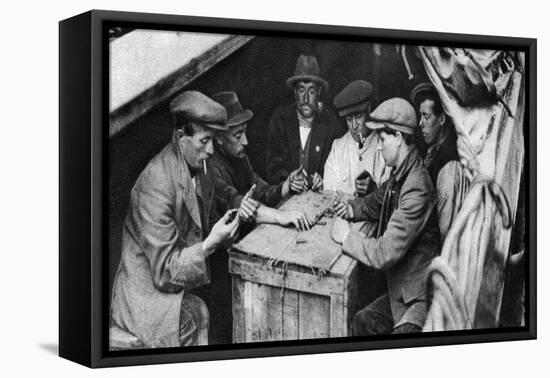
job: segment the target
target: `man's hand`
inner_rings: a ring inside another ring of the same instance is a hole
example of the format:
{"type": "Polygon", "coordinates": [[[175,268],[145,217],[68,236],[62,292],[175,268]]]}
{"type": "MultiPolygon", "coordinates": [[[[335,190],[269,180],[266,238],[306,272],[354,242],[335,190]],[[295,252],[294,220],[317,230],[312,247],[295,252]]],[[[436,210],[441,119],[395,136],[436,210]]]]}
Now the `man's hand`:
{"type": "Polygon", "coordinates": [[[316,172],[313,175],[312,185],[311,186],[311,190],[316,191],[322,191],[323,189],[323,180],[321,176],[316,172]]]}
{"type": "Polygon", "coordinates": [[[240,219],[246,222],[251,222],[255,220],[260,203],[248,196],[244,196],[242,200],[238,212],[240,219]]]}
{"type": "Polygon", "coordinates": [[[369,186],[372,185],[372,178],[368,172],[367,171],[363,171],[355,180],[356,195],[360,196],[364,196],[369,193],[368,192],[369,186]]]}
{"type": "Polygon", "coordinates": [[[331,236],[333,240],[337,243],[342,244],[350,230],[350,228],[349,224],[346,220],[339,218],[335,218],[333,224],[331,236]]]}
{"type": "Polygon", "coordinates": [[[278,223],[283,226],[286,226],[291,224],[295,226],[298,230],[303,231],[311,229],[311,222],[306,215],[298,211],[290,210],[292,211],[281,211],[280,214],[278,223]]]}
{"type": "Polygon", "coordinates": [[[229,245],[233,242],[237,234],[239,222],[239,217],[236,216],[237,208],[229,211],[219,220],[215,223],[209,235],[203,242],[203,250],[206,256],[208,256],[213,253],[218,249],[229,245]],[[232,217],[235,218],[231,220],[232,217]]]}
{"type": "Polygon", "coordinates": [[[341,218],[345,220],[349,220],[353,219],[353,211],[351,207],[347,202],[343,200],[339,200],[333,204],[333,209],[336,215],[341,218]]]}
{"type": "Polygon", "coordinates": [[[290,173],[288,178],[289,182],[289,186],[291,193],[300,193],[307,190],[307,185],[306,178],[302,164],[300,167],[290,173]]]}

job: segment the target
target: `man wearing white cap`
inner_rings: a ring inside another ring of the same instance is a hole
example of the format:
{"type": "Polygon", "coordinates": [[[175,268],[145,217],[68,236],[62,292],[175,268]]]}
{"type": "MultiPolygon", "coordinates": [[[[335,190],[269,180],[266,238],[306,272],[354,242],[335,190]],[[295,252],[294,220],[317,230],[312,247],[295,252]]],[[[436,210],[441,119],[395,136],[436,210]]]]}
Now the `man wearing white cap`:
{"type": "Polygon", "coordinates": [[[333,101],[339,116],[345,119],[349,131],[342,137],[337,139],[333,142],[331,151],[325,164],[323,182],[325,189],[363,196],[369,191],[379,186],[389,177],[390,169],[387,169],[381,152],[378,148],[379,138],[378,134],[367,128],[365,123],[371,110],[373,88],[370,83],[362,80],[358,80],[350,83],[339,93],[335,96],[333,101]]]}
{"type": "Polygon", "coordinates": [[[352,331],[354,335],[421,332],[428,310],[427,285],[427,274],[430,263],[440,250],[440,244],[435,205],[435,190],[429,175],[414,143],[414,135],[417,125],[415,110],[409,102],[399,98],[393,98],[382,103],[370,116],[367,126],[380,135],[382,152],[386,165],[392,168],[391,177],[377,190],[364,197],[356,198],[347,203],[339,202],[335,207],[340,218],[335,221],[332,235],[335,241],[342,243],[343,251],[366,265],[386,272],[388,289],[386,294],[378,298],[356,314],[352,323],[352,331]],[[346,220],[357,221],[367,220],[378,223],[376,233],[373,238],[351,228],[346,220]]]}
{"type": "MultiPolygon", "coordinates": [[[[151,348],[188,346],[207,343],[208,311],[203,301],[189,291],[211,282],[207,260],[214,252],[220,251],[235,239],[238,227],[238,216],[232,220],[229,211],[219,220],[218,197],[224,193],[215,193],[214,185],[203,170],[205,161],[213,155],[213,139],[217,131],[226,130],[226,111],[222,106],[200,92],[188,91],[176,97],[170,105],[174,126],[174,130],[171,142],[149,162],[138,178],[132,190],[128,213],[123,226],[121,259],[114,281],[111,302],[111,319],[115,329],[133,335],[134,340],[133,347],[151,348]]],[[[117,348],[117,339],[112,335],[118,332],[111,333],[110,348],[117,348]]]]}

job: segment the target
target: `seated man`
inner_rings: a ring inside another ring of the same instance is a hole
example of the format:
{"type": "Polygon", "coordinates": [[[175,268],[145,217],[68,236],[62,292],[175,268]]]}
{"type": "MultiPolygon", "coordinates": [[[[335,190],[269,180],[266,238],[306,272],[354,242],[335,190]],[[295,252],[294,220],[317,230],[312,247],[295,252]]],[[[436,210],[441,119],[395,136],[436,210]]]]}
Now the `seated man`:
{"type": "Polygon", "coordinates": [[[384,102],[370,115],[372,121],[366,123],[368,127],[379,132],[382,152],[387,166],[392,168],[391,176],[380,188],[364,197],[352,199],[349,203],[340,202],[335,205],[336,214],[344,219],[335,219],[332,236],[335,241],[343,244],[343,251],[368,266],[386,271],[387,280],[387,293],[376,299],[355,315],[352,324],[352,334],[357,335],[420,332],[424,324],[428,309],[427,288],[427,270],[433,258],[439,253],[440,244],[434,208],[435,194],[432,182],[414,143],[414,133],[417,126],[414,108],[404,99],[394,98],[384,102]],[[354,221],[369,220],[379,222],[375,237],[367,237],[360,231],[351,230],[347,219],[354,221]]]}
{"type": "Polygon", "coordinates": [[[246,153],[248,142],[246,135],[247,123],[253,116],[253,111],[243,108],[235,92],[223,92],[213,95],[213,99],[225,107],[228,117],[227,124],[229,130],[219,133],[215,138],[215,154],[208,162],[208,166],[214,176],[222,186],[225,193],[224,197],[229,198],[235,197],[239,203],[254,184],[255,187],[251,195],[246,197],[239,215],[244,220],[250,221],[255,219],[257,223],[276,223],[284,226],[293,225],[298,229],[305,230],[309,225],[309,221],[305,215],[297,211],[280,211],[269,207],[277,205],[281,200],[292,192],[299,192],[305,184],[298,169],[292,172],[286,180],[278,184],[270,185],[254,172],[246,153]]]}
{"type": "Polygon", "coordinates": [[[328,91],[329,83],[320,76],[319,65],[315,56],[300,55],[297,61],[294,75],[286,80],[287,86],[293,90],[295,102],[287,106],[279,107],[274,111],[269,125],[266,158],[267,181],[274,184],[284,181],[290,173],[302,166],[311,178],[311,184],[307,187],[315,190],[321,187],[324,166],[332,145],[333,140],[343,135],[345,131],[338,119],[320,103],[321,94],[328,91]]]}
{"type": "MultiPolygon", "coordinates": [[[[208,171],[212,176],[220,193],[227,199],[237,203],[242,203],[239,213],[241,220],[250,222],[254,220],[258,223],[275,223],[283,226],[294,225],[297,229],[304,230],[309,229],[310,221],[303,213],[296,211],[280,211],[267,206],[275,206],[291,192],[300,192],[305,184],[302,174],[298,171],[292,172],[285,181],[275,185],[270,185],[254,172],[246,153],[246,147],[248,143],[246,135],[247,123],[253,116],[253,112],[242,107],[235,92],[222,92],[211,97],[226,108],[228,130],[218,133],[215,138],[214,155],[207,163],[208,171]]],[[[212,313],[212,343],[232,343],[232,330],[231,283],[228,268],[228,254],[218,254],[211,259],[212,284],[209,302],[212,313]]],[[[240,231],[241,236],[253,227],[241,227],[240,231]]]]}
{"type": "Polygon", "coordinates": [[[436,189],[436,204],[441,240],[444,241],[451,225],[461,207],[462,201],[469,188],[469,184],[460,165],[457,149],[457,138],[452,124],[444,112],[440,98],[434,86],[430,83],[421,83],[412,90],[411,98],[418,110],[420,117],[419,125],[425,142],[428,148],[424,162],[436,189]]]}
{"type": "Polygon", "coordinates": [[[342,137],[334,140],[331,151],[325,164],[323,181],[324,189],[341,191],[350,194],[354,193],[360,196],[366,195],[371,185],[371,190],[379,186],[389,177],[390,169],[386,168],[384,160],[378,147],[379,139],[377,132],[372,132],[366,127],[365,123],[371,110],[371,101],[373,90],[371,83],[361,80],[357,80],[349,84],[339,93],[334,98],[334,104],[340,117],[344,118],[348,127],[348,132],[342,137]]]}
{"type": "Polygon", "coordinates": [[[111,303],[111,317],[115,326],[136,336],[142,346],[146,348],[187,346],[207,342],[199,339],[199,333],[208,327],[208,312],[203,301],[189,292],[206,284],[210,281],[207,258],[231,243],[236,236],[239,222],[237,217],[231,221],[229,211],[211,227],[218,217],[216,201],[223,198],[223,193],[214,194],[214,185],[202,169],[204,163],[213,153],[213,137],[217,131],[225,130],[226,114],[225,108],[200,92],[188,91],[176,97],[170,105],[174,126],[172,141],[149,162],[137,180],[132,190],[128,213],[123,226],[121,259],[114,281],[111,303]]]}

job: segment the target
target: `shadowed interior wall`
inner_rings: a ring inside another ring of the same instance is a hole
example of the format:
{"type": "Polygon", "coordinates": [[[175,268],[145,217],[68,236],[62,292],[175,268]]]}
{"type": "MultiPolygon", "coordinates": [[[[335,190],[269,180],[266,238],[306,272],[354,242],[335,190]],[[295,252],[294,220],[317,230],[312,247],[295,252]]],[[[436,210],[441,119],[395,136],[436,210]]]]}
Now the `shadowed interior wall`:
{"type": "MultiPolygon", "coordinates": [[[[248,125],[249,155],[252,165],[261,176],[265,171],[265,151],[269,119],[277,106],[293,103],[293,92],[286,87],[286,79],[293,74],[297,57],[302,53],[315,55],[318,59],[322,76],[330,83],[330,90],[320,98],[325,106],[333,110],[332,98],[352,80],[365,79],[374,83],[377,96],[374,106],[386,99],[397,96],[408,99],[414,81],[410,81],[400,56],[393,45],[382,45],[382,57],[375,57],[371,43],[261,37],[257,37],[185,88],[201,91],[210,96],[220,91],[231,90],[237,92],[243,106],[254,111],[254,117],[248,125]]],[[[140,173],[149,161],[170,141],[172,130],[168,99],[109,140],[109,290],[120,259],[122,226],[128,208],[130,191],[140,173]]]]}

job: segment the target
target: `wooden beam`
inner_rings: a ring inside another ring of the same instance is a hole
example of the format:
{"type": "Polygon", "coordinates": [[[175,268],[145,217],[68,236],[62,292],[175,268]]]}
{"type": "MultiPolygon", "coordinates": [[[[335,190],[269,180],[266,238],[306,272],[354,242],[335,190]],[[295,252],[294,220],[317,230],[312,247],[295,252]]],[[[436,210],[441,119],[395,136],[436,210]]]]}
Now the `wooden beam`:
{"type": "Polygon", "coordinates": [[[161,79],[156,83],[126,103],[111,111],[110,116],[109,137],[113,137],[127,126],[145,114],[155,106],[159,104],[186,86],[254,38],[253,36],[243,36],[235,35],[228,38],[221,43],[213,47],[191,61],[174,72],[161,79]]]}

